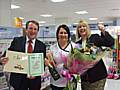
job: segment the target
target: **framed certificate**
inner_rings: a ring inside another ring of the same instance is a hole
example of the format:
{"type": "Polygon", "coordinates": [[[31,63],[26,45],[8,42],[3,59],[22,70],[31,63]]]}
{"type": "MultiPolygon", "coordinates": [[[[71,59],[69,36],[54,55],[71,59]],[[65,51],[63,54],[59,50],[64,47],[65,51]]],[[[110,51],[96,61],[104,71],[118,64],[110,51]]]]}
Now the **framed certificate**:
{"type": "Polygon", "coordinates": [[[3,71],[10,72],[18,73],[27,74],[29,76],[39,76],[43,74],[44,72],[44,57],[43,53],[28,53],[30,54],[26,53],[11,51],[7,51],[6,54],[9,59],[7,63],[5,65],[3,71]]]}
{"type": "Polygon", "coordinates": [[[38,76],[44,73],[44,58],[43,53],[31,53],[33,54],[29,54],[28,57],[28,68],[29,66],[28,71],[29,69],[28,74],[31,76],[38,76]]]}

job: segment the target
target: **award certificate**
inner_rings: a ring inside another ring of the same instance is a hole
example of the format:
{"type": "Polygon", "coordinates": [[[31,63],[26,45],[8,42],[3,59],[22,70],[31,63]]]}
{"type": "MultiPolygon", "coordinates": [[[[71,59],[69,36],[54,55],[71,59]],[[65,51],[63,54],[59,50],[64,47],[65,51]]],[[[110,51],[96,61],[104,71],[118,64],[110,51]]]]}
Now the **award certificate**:
{"type": "Polygon", "coordinates": [[[7,63],[5,65],[3,71],[10,72],[18,73],[27,74],[29,76],[39,76],[43,74],[44,72],[44,57],[43,53],[25,53],[13,51],[7,51],[7,52],[6,54],[9,59],[7,63]]]}
{"type": "Polygon", "coordinates": [[[7,56],[9,60],[8,61],[5,65],[3,71],[10,72],[20,73],[27,74],[28,66],[28,56],[24,53],[12,51],[8,51],[6,52],[6,56],[7,56]]]}
{"type": "Polygon", "coordinates": [[[44,60],[43,53],[31,53],[33,54],[29,54],[28,57],[28,68],[29,66],[28,70],[29,68],[29,73],[27,73],[31,76],[39,76],[43,74],[44,72],[44,60]]]}

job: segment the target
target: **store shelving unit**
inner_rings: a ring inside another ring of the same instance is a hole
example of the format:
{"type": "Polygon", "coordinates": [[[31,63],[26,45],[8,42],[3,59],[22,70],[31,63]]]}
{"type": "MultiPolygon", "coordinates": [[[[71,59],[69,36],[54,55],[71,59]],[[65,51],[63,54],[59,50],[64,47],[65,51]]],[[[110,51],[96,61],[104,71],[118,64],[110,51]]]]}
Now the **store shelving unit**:
{"type": "Polygon", "coordinates": [[[3,71],[3,67],[4,66],[0,65],[0,90],[9,90],[9,85],[4,72],[3,71]]]}
{"type": "Polygon", "coordinates": [[[111,79],[119,79],[120,77],[120,30],[119,32],[120,28],[120,27],[114,27],[114,30],[113,28],[115,35],[114,36],[115,42],[114,46],[112,50],[112,62],[108,69],[109,69],[108,72],[108,78],[111,79]]]}

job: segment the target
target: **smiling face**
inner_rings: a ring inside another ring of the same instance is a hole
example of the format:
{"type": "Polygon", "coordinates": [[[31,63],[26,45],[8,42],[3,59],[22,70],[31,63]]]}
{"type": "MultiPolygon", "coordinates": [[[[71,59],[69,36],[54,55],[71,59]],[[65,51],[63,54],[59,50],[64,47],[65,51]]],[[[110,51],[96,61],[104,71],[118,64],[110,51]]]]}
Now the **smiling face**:
{"type": "Polygon", "coordinates": [[[77,38],[78,40],[81,36],[81,38],[88,38],[90,35],[90,31],[89,26],[87,22],[83,20],[81,20],[78,25],[77,28],[76,32],[77,38]]]}
{"type": "Polygon", "coordinates": [[[34,23],[30,22],[28,25],[27,30],[26,28],[26,33],[29,39],[35,39],[37,36],[39,29],[38,31],[38,26],[34,23]]]}
{"type": "Polygon", "coordinates": [[[63,28],[60,28],[58,35],[59,42],[60,41],[68,41],[68,35],[67,31],[63,28]]]}
{"type": "Polygon", "coordinates": [[[78,32],[80,35],[82,37],[87,35],[87,26],[84,24],[80,24],[78,28],[78,32]]]}

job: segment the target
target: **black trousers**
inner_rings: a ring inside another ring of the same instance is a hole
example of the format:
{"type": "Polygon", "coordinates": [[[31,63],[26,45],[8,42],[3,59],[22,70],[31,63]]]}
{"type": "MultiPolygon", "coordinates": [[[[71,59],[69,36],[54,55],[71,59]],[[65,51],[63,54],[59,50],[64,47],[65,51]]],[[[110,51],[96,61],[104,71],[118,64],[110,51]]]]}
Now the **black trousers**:
{"type": "MultiPolygon", "coordinates": [[[[33,79],[25,78],[19,85],[19,87],[17,87],[13,86],[14,90],[28,90],[29,87],[29,90],[40,90],[41,86],[41,78],[35,77],[37,78],[33,79]]],[[[17,83],[17,82],[16,81],[16,83],[17,83]]]]}
{"type": "Polygon", "coordinates": [[[62,90],[66,87],[58,87],[51,84],[51,86],[52,90],[62,90]]]}

